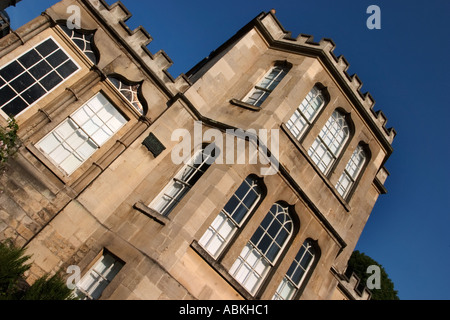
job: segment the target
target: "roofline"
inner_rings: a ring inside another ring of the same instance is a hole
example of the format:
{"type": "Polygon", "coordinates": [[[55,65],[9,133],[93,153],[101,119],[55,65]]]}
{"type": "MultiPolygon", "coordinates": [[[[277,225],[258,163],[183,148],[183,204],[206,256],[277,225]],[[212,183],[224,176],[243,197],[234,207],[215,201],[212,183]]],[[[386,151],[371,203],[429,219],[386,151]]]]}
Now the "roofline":
{"type": "Polygon", "coordinates": [[[362,83],[357,74],[349,75],[346,71],[350,65],[342,55],[338,57],[332,52],[336,45],[332,39],[324,38],[316,43],[311,35],[299,34],[298,38],[293,38],[291,32],[284,29],[281,23],[272,11],[261,13],[253,19],[219,47],[210,53],[210,55],[202,60],[187,72],[186,75],[192,84],[196,82],[202,76],[242,38],[253,29],[257,29],[267,42],[271,49],[300,54],[320,59],[331,74],[338,82],[341,87],[354,105],[367,121],[368,125],[375,134],[386,151],[387,154],[383,162],[393,153],[392,142],[397,133],[394,128],[386,128],[385,126],[387,119],[382,111],[374,111],[373,108],[375,101],[369,92],[363,93],[360,90],[362,83]],[[269,15],[279,27],[284,36],[279,39],[275,39],[263,23],[263,20],[269,15]]]}

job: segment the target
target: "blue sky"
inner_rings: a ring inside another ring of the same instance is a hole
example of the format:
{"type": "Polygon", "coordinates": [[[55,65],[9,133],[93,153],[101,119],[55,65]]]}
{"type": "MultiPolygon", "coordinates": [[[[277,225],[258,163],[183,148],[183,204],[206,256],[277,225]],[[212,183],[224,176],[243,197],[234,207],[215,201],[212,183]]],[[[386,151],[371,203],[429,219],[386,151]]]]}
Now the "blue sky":
{"type": "MultiPolygon", "coordinates": [[[[314,1],[298,0],[229,0],[225,1],[197,0],[186,1],[176,0],[157,1],[121,0],[134,16],[127,23],[132,29],[142,24],[155,40],[148,47],[154,53],[163,49],[175,63],[169,70],[174,77],[187,71],[260,13],[275,8],[277,17],[285,28],[295,36],[300,33],[313,35],[318,42],[323,37],[332,39],[336,44],[335,55],[344,55],[350,64],[349,74],[357,73],[363,83],[362,92],[369,91],[376,101],[375,110],[382,109],[388,119],[388,127],[394,126],[398,134],[393,145],[395,151],[385,166],[391,174],[386,183],[388,194],[380,197],[356,248],[382,264],[393,281],[401,299],[450,299],[450,209],[449,139],[450,100],[446,95],[450,90],[449,36],[450,0],[409,1],[386,0],[318,0],[314,1]],[[373,4],[381,8],[381,30],[370,30],[366,27],[367,7],[373,4]]],[[[17,28],[38,15],[58,0],[24,0],[8,10],[13,23],[13,28],[17,28]]],[[[114,0],[106,0],[111,5],[114,0]]]]}

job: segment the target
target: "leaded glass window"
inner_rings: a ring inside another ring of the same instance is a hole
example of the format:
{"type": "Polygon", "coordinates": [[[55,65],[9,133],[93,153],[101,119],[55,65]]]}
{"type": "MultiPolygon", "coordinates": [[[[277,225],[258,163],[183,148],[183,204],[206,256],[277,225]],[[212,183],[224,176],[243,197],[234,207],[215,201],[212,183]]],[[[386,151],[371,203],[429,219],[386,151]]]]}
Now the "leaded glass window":
{"type": "Polygon", "coordinates": [[[313,246],[311,240],[306,240],[303,244],[283,279],[277,289],[272,299],[275,300],[289,300],[293,298],[296,292],[300,287],[307,274],[311,267],[313,261],[315,257],[315,251],[313,246]]]}
{"type": "Polygon", "coordinates": [[[243,249],[235,262],[230,269],[229,273],[251,294],[255,294],[258,289],[271,268],[276,262],[282,250],[291,236],[293,229],[293,223],[291,218],[288,213],[288,207],[275,202],[249,241],[243,249]]]}
{"type": "Polygon", "coordinates": [[[318,114],[325,104],[325,99],[321,91],[316,87],[312,87],[314,88],[310,91],[291,117],[286,124],[287,127],[296,139],[300,140],[303,135],[307,129],[312,123],[318,114]]]}
{"type": "Polygon", "coordinates": [[[141,115],[144,115],[144,107],[142,103],[139,98],[139,94],[138,93],[141,86],[141,84],[128,84],[114,77],[108,77],[108,78],[119,91],[129,102],[141,115]]]}
{"type": "Polygon", "coordinates": [[[77,46],[95,65],[98,59],[94,50],[94,44],[93,40],[95,31],[89,32],[83,32],[74,28],[72,29],[69,28],[63,24],[59,26],[70,38],[77,46]]]}
{"type": "Polygon", "coordinates": [[[366,160],[366,154],[363,147],[360,144],[355,150],[352,155],[336,185],[336,189],[341,196],[345,198],[349,193],[356,181],[358,177],[361,172],[366,160]]]}
{"type": "Polygon", "coordinates": [[[199,244],[214,257],[217,257],[238,229],[240,228],[247,218],[249,214],[261,198],[262,192],[259,182],[256,178],[249,176],[244,181],[239,187],[206,231],[199,241],[199,244]]]}
{"type": "Polygon", "coordinates": [[[338,111],[334,111],[332,115],[328,120],[316,139],[308,151],[309,155],[315,164],[318,166],[322,173],[327,174],[337,159],[345,143],[349,137],[350,130],[344,114],[338,111]]]}

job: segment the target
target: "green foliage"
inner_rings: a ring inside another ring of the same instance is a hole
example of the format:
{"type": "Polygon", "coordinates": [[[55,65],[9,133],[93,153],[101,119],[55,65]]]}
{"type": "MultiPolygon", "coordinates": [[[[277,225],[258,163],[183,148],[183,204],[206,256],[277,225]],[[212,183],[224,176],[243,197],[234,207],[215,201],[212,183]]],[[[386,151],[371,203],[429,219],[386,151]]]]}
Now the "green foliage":
{"type": "Polygon", "coordinates": [[[0,243],[0,300],[16,299],[20,291],[19,285],[23,275],[30,267],[30,265],[25,263],[30,257],[25,255],[25,249],[15,248],[12,244],[7,242],[8,243],[0,243]]]}
{"type": "Polygon", "coordinates": [[[8,124],[6,128],[0,127],[0,167],[4,163],[17,152],[21,144],[18,134],[19,127],[14,117],[12,117],[8,120],[8,124]]]}
{"type": "Polygon", "coordinates": [[[22,300],[60,300],[64,299],[69,300],[75,300],[72,296],[72,291],[68,288],[63,280],[57,275],[55,275],[49,278],[49,276],[45,275],[37,280],[25,293],[21,299],[22,300]]]}
{"type": "Polygon", "coordinates": [[[348,270],[353,271],[360,279],[360,283],[365,285],[367,280],[371,275],[371,273],[367,273],[367,268],[371,265],[376,265],[380,267],[381,277],[381,285],[380,289],[371,289],[372,295],[371,300],[399,300],[398,291],[394,290],[394,284],[387,274],[384,268],[378,263],[370,257],[362,253],[357,250],[355,250],[352,254],[349,260],[348,265],[348,270]]]}
{"type": "Polygon", "coordinates": [[[56,274],[53,276],[46,275],[36,280],[34,284],[30,286],[24,281],[24,272],[30,269],[31,265],[26,263],[31,258],[25,252],[25,248],[16,248],[10,242],[0,243],[0,300],[73,300],[72,292],[66,285],[62,278],[56,274]]]}

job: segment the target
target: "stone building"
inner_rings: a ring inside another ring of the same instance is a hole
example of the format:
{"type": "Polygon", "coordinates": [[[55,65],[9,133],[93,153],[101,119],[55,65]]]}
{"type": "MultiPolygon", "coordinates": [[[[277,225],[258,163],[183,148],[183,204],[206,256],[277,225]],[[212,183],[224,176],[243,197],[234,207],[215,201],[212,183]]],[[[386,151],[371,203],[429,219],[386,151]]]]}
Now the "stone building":
{"type": "Polygon", "coordinates": [[[391,153],[395,130],[384,127],[387,120],[382,112],[373,110],[374,98],[360,92],[361,82],[357,76],[346,74],[348,64],[344,57],[333,55],[334,43],[326,38],[316,43],[307,35],[293,36],[283,28],[273,12],[261,13],[221,46],[189,71],[175,79],[166,71],[173,61],[162,51],[153,54],[146,47],[152,38],[142,27],[131,31],[125,22],[131,15],[121,2],[109,5],[104,0],[62,0],[29,23],[0,39],[0,124],[4,127],[12,114],[19,123],[22,146],[18,155],[8,163],[0,181],[0,239],[12,239],[18,246],[25,246],[34,261],[27,280],[31,282],[45,273],[61,272],[66,278],[80,271],[81,280],[77,282],[75,291],[81,298],[100,299],[369,299],[371,293],[354,291],[357,279],[345,277],[347,263],[379,195],[387,192],[383,184],[388,175],[384,165],[391,153]],[[70,16],[79,10],[81,26],[74,26],[70,16]]]}

